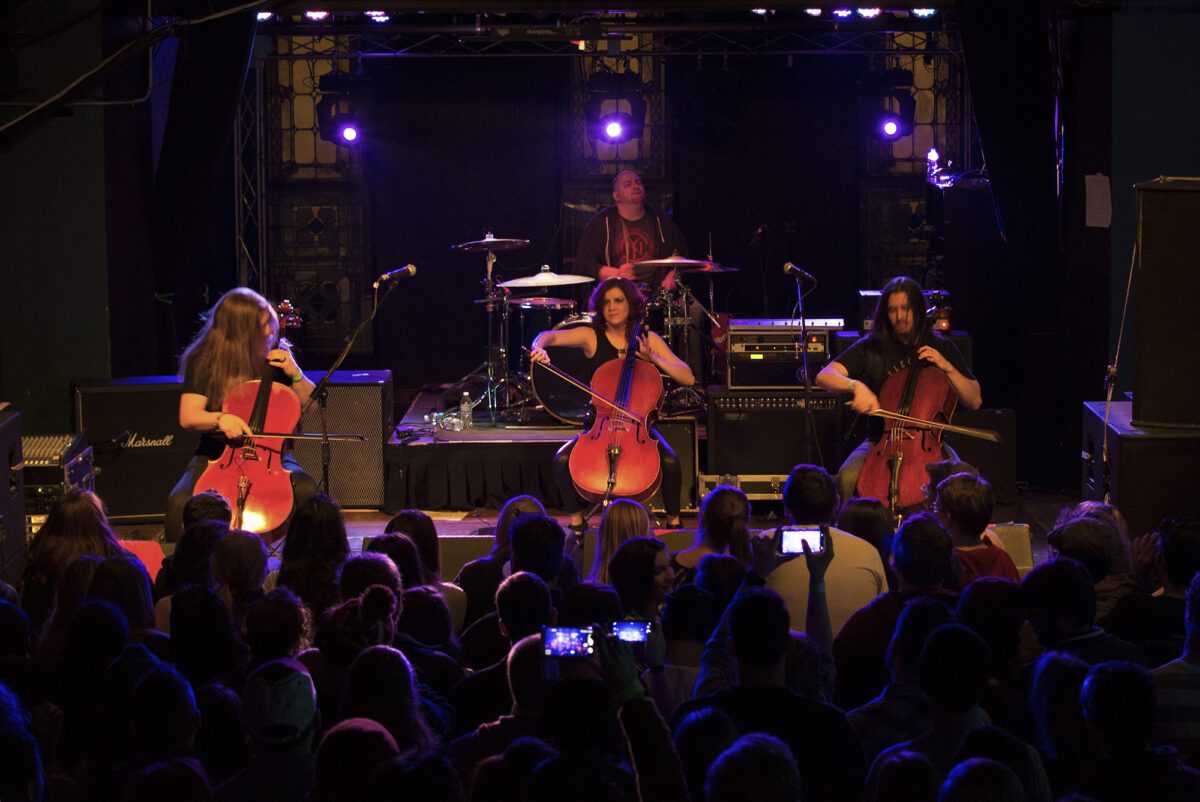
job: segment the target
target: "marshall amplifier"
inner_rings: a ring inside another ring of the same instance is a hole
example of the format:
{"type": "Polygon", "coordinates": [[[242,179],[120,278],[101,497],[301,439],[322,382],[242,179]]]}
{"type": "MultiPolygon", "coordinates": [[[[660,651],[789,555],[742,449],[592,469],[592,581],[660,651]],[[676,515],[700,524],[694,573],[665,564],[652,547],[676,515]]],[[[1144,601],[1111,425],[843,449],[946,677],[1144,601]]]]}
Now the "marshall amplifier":
{"type": "Polygon", "coordinates": [[[195,451],[199,435],[181,430],[178,421],[181,382],[177,376],[149,376],[80,384],[75,387],[75,429],[85,435],[94,448],[95,491],[104,502],[112,520],[117,523],[162,521],[167,498],[195,451]]]}
{"type": "Polygon", "coordinates": [[[806,319],[803,330],[798,319],[735,319],[730,321],[728,332],[728,366],[727,385],[731,390],[747,388],[770,389],[794,389],[804,383],[803,370],[805,350],[810,371],[814,375],[829,360],[833,337],[844,325],[843,319],[806,319]]]}

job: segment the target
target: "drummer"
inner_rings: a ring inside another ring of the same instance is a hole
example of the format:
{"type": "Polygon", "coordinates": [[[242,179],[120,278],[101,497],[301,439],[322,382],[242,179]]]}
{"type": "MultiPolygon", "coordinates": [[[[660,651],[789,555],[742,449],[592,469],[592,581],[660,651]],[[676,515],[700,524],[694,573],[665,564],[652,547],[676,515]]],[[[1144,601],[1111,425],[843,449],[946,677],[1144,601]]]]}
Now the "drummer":
{"type": "MultiPolygon", "coordinates": [[[[534,338],[531,351],[533,362],[549,362],[546,347],[571,347],[581,349],[590,362],[592,372],[607,361],[625,356],[628,348],[628,332],[634,323],[644,321],[646,308],[644,299],[634,283],[623,276],[610,276],[601,282],[590,297],[589,308],[594,314],[592,326],[543,331],[534,338]]],[[[681,386],[688,387],[695,382],[693,372],[685,362],[675,355],[659,335],[643,329],[637,348],[637,357],[649,362],[681,386]]],[[[662,476],[662,496],[668,519],[666,527],[677,528],[681,525],[680,510],[682,472],[679,460],[664,438],[653,432],[658,441],[662,476]]],[[[577,437],[564,444],[554,458],[555,479],[563,499],[563,505],[571,518],[571,529],[579,535],[585,530],[584,503],[576,491],[570,476],[568,460],[577,437]]]]}
{"type": "MultiPolygon", "coordinates": [[[[686,256],[686,245],[682,233],[671,219],[646,205],[644,184],[637,171],[625,170],[615,176],[612,183],[613,204],[600,211],[585,225],[576,251],[574,269],[576,273],[593,277],[600,281],[616,276],[628,279],[639,285],[645,294],[675,289],[675,274],[671,268],[638,266],[639,262],[666,258],[674,255],[686,256]]],[[[694,371],[698,371],[701,365],[700,335],[694,331],[688,338],[689,345],[687,358],[694,371]]],[[[688,313],[690,324],[698,329],[702,314],[696,304],[691,304],[688,313]]]]}

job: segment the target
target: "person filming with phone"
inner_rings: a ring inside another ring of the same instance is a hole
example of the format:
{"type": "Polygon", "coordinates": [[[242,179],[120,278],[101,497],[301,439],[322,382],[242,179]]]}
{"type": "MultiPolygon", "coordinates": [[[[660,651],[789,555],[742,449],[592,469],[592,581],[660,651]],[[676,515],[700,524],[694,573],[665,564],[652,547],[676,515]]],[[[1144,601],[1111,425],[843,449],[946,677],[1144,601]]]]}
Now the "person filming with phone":
{"type": "MultiPolygon", "coordinates": [[[[819,536],[824,534],[834,543],[838,557],[828,568],[826,594],[832,630],[835,634],[851,615],[887,589],[886,574],[878,551],[868,542],[831,525],[839,502],[833,478],[822,467],[800,464],[793,468],[784,487],[782,498],[785,515],[790,523],[779,530],[780,551],[797,554],[800,539],[807,537],[814,551],[819,536]]],[[[768,587],[783,599],[793,621],[806,621],[809,592],[809,573],[806,561],[797,559],[779,565],[766,578],[768,587]]]]}

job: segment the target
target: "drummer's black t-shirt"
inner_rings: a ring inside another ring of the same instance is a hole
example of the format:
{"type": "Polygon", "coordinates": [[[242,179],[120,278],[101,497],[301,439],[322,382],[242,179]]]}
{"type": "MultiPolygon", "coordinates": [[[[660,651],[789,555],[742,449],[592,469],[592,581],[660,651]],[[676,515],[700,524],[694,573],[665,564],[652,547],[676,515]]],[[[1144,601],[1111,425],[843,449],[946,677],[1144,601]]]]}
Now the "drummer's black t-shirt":
{"type": "MultiPolygon", "coordinates": [[[[891,341],[882,342],[881,350],[870,346],[870,336],[861,338],[834,359],[846,369],[850,379],[863,381],[877,396],[889,377],[912,364],[916,359],[917,347],[907,346],[891,341]]],[[[935,332],[928,341],[959,373],[971,380],[975,378],[955,344],[935,332]]],[[[871,417],[868,430],[868,438],[875,442],[883,432],[883,418],[871,417]]]]}
{"type": "MultiPolygon", "coordinates": [[[[196,456],[204,456],[210,459],[217,459],[221,457],[229,440],[218,430],[214,432],[205,432],[200,435],[196,452],[196,456]]],[[[185,372],[182,393],[191,393],[208,397],[208,389],[199,385],[193,364],[189,364],[185,372]]],[[[272,370],[272,381],[290,388],[292,384],[282,369],[275,366],[272,370]]],[[[209,398],[206,409],[210,411],[218,411],[209,398]]]]}

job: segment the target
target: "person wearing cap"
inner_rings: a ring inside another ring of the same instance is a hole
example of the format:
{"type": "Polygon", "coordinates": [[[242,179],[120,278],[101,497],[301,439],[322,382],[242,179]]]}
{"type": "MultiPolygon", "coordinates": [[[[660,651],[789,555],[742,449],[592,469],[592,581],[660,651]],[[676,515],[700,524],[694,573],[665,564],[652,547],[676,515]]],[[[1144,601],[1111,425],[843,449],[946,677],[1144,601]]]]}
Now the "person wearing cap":
{"type": "Polygon", "coordinates": [[[292,659],[286,658],[265,663],[248,676],[242,696],[242,724],[252,752],[246,767],[215,789],[214,798],[218,802],[253,802],[268,799],[278,802],[303,802],[309,798],[315,785],[316,758],[314,752],[314,738],[321,724],[313,682],[302,664],[292,659]]]}

